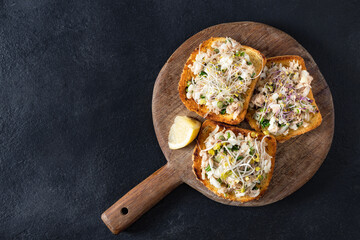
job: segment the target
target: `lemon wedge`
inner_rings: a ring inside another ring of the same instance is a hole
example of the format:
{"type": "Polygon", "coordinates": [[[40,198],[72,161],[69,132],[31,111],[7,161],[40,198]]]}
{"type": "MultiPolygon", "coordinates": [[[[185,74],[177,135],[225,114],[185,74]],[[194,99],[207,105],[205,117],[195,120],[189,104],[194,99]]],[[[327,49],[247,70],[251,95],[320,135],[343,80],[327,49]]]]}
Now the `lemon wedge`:
{"type": "Polygon", "coordinates": [[[189,144],[195,139],[199,132],[201,124],[200,122],[191,118],[184,116],[176,116],[175,121],[174,119],[174,124],[171,126],[168,139],[169,148],[172,149],[177,149],[182,148],[188,145],[189,144]]]}

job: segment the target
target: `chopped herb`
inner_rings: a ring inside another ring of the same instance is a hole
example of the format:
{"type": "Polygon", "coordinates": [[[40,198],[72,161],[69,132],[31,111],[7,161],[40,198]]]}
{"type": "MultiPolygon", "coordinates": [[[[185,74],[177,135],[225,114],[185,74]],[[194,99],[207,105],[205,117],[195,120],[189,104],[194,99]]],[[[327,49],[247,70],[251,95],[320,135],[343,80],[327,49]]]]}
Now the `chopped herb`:
{"type": "Polygon", "coordinates": [[[228,140],[231,136],[230,132],[227,132],[227,138],[228,140]]]}
{"type": "Polygon", "coordinates": [[[263,180],[263,176],[261,175],[259,175],[258,178],[258,180],[261,180],[259,181],[263,180]]]}
{"type": "Polygon", "coordinates": [[[240,76],[238,76],[239,81],[240,80],[242,80],[244,79],[240,76]]]}
{"type": "Polygon", "coordinates": [[[252,189],[253,190],[257,190],[259,188],[255,185],[252,189]]]}
{"type": "Polygon", "coordinates": [[[241,52],[240,55],[241,56],[243,57],[245,54],[245,52],[241,52]]]}
{"type": "Polygon", "coordinates": [[[255,151],[256,150],[252,147],[250,147],[249,155],[250,153],[250,155],[254,155],[255,151]]]}
{"type": "Polygon", "coordinates": [[[206,97],[204,95],[200,95],[201,100],[202,99],[205,99],[206,97]]]}
{"type": "Polygon", "coordinates": [[[186,87],[185,91],[188,92],[188,87],[186,87]]]}
{"type": "Polygon", "coordinates": [[[243,159],[244,157],[243,156],[239,156],[237,159],[238,161],[243,159]]]}
{"type": "Polygon", "coordinates": [[[241,52],[239,51],[237,51],[235,55],[236,56],[240,56],[241,52]]]}
{"type": "Polygon", "coordinates": [[[247,60],[247,65],[252,65],[252,63],[248,61],[247,60]]]}
{"type": "Polygon", "coordinates": [[[270,126],[270,124],[269,120],[265,119],[262,119],[261,123],[260,121],[260,124],[262,128],[266,128],[266,127],[270,126]]]}
{"type": "Polygon", "coordinates": [[[222,180],[219,178],[216,180],[220,183],[222,183],[222,180]]]}
{"type": "Polygon", "coordinates": [[[229,103],[231,103],[235,100],[232,98],[231,98],[229,99],[229,103]]]}
{"type": "Polygon", "coordinates": [[[214,49],[215,53],[219,53],[219,49],[214,49]]]}
{"type": "Polygon", "coordinates": [[[226,113],[226,109],[222,109],[220,112],[221,114],[225,114],[226,113]]]}
{"type": "Polygon", "coordinates": [[[223,108],[224,105],[222,101],[218,101],[217,104],[217,105],[220,109],[223,108]]]}
{"type": "Polygon", "coordinates": [[[207,172],[211,171],[211,168],[209,164],[206,169],[205,167],[205,169],[207,172]]]}
{"type": "Polygon", "coordinates": [[[255,71],[251,76],[252,79],[255,75],[255,71]]]}
{"type": "Polygon", "coordinates": [[[205,71],[201,71],[199,75],[202,76],[207,76],[207,73],[205,71]]]}
{"type": "Polygon", "coordinates": [[[239,146],[235,145],[234,145],[231,150],[234,151],[238,151],[239,150],[239,146]]]}

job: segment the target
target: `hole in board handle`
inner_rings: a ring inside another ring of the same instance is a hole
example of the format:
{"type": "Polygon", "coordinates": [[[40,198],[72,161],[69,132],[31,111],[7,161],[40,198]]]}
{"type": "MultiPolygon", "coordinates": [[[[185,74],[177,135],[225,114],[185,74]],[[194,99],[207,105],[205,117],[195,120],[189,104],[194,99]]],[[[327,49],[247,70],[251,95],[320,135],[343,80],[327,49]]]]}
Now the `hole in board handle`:
{"type": "Polygon", "coordinates": [[[121,209],[121,213],[124,215],[128,214],[128,208],[124,207],[121,209]]]}

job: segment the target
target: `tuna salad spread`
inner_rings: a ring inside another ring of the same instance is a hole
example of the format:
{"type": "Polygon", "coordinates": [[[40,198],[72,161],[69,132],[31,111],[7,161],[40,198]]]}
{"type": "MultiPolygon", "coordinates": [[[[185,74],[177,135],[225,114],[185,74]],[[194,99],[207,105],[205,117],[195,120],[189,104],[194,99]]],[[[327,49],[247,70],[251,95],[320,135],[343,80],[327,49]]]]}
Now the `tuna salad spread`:
{"type": "Polygon", "coordinates": [[[214,131],[210,133],[204,143],[206,148],[200,151],[200,155],[202,159],[201,166],[201,176],[203,180],[208,179],[211,185],[218,189],[218,193],[233,195],[240,197],[246,196],[255,197],[260,194],[260,188],[263,180],[267,179],[267,174],[271,171],[272,157],[265,151],[266,144],[265,139],[270,136],[265,136],[260,140],[257,139],[257,133],[252,132],[245,136],[240,133],[236,135],[232,130],[225,130],[219,131],[219,126],[217,126],[214,131]]]}
{"type": "Polygon", "coordinates": [[[232,114],[234,120],[241,113],[245,99],[245,94],[251,83],[257,76],[255,76],[255,68],[252,63],[248,54],[242,51],[242,46],[236,41],[230,38],[224,40],[218,40],[213,42],[210,49],[209,47],[206,52],[199,51],[193,63],[188,66],[194,75],[192,79],[187,82],[186,93],[186,98],[194,100],[198,105],[206,106],[210,112],[217,114],[232,114]]]}
{"type": "Polygon", "coordinates": [[[290,129],[295,130],[301,127],[308,127],[312,115],[319,111],[313,103],[313,100],[308,97],[311,87],[312,76],[309,75],[308,71],[302,69],[301,65],[296,61],[292,61],[287,68],[281,64],[272,63],[271,67],[265,67],[263,73],[261,74],[249,106],[254,113],[253,117],[257,122],[258,126],[262,129],[265,134],[271,134],[276,136],[288,134],[290,129]]]}

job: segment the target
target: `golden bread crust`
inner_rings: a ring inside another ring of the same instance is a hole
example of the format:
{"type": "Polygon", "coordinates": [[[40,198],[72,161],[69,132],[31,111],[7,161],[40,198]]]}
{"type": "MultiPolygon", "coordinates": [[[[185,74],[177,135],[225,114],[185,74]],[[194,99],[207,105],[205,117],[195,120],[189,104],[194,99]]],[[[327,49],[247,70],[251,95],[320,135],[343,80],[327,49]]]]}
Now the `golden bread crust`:
{"type": "MultiPolygon", "coordinates": [[[[297,130],[289,129],[289,133],[285,136],[283,135],[275,136],[276,140],[279,142],[284,142],[289,139],[296,136],[303,134],[316,128],[320,125],[322,121],[322,117],[320,111],[312,115],[310,120],[310,124],[306,127],[301,126],[297,130]]],[[[303,70],[306,70],[306,68],[304,60],[302,57],[294,55],[287,55],[283,56],[279,56],[273,57],[267,59],[267,64],[265,64],[269,67],[273,63],[281,64],[284,66],[289,66],[289,63],[294,60],[298,61],[300,65],[301,65],[303,70]]],[[[257,121],[252,117],[255,111],[253,110],[249,110],[246,115],[246,118],[249,123],[251,127],[257,131],[262,131],[260,127],[257,125],[257,121]]],[[[313,100],[313,106],[314,104],[318,110],[313,94],[311,90],[310,91],[307,97],[313,100]]]]}
{"type": "MultiPolygon", "coordinates": [[[[201,116],[206,118],[212,120],[226,123],[234,125],[238,124],[244,120],[252,94],[254,90],[259,77],[253,80],[248,89],[245,95],[246,95],[245,101],[243,105],[243,109],[236,119],[233,119],[233,114],[225,114],[223,115],[210,112],[206,106],[197,104],[194,99],[186,99],[186,93],[187,81],[191,80],[194,75],[188,66],[188,65],[193,63],[199,51],[199,48],[196,48],[191,54],[186,62],[179,82],[178,89],[180,98],[184,105],[191,111],[195,112],[201,116]],[[208,113],[206,117],[205,116],[208,113]]],[[[257,50],[247,46],[242,45],[242,50],[249,55],[250,59],[253,64],[255,68],[255,76],[259,75],[266,63],[266,59],[264,55],[257,50]]],[[[203,42],[200,47],[200,52],[206,52],[207,49],[211,48],[212,42],[220,40],[224,40],[227,38],[221,37],[217,37],[215,38],[211,38],[203,42]]]]}
{"type": "MultiPolygon", "coordinates": [[[[242,196],[244,197],[236,197],[235,195],[231,195],[227,194],[226,196],[223,194],[218,192],[217,188],[210,184],[210,181],[207,179],[203,180],[201,177],[201,166],[202,158],[200,155],[200,148],[202,149],[206,148],[204,142],[212,131],[219,125],[221,132],[224,128],[233,131],[236,135],[240,133],[246,136],[248,133],[255,132],[250,130],[249,130],[212,121],[206,120],[202,125],[200,132],[197,139],[198,143],[195,147],[193,153],[193,172],[195,173],[197,180],[203,184],[209,189],[217,195],[223,198],[233,201],[246,202],[254,200],[260,198],[265,192],[269,184],[272,177],[273,172],[275,163],[276,145],[276,139],[272,136],[266,138],[265,140],[267,143],[266,152],[272,157],[271,162],[271,169],[267,175],[262,182],[260,194],[256,197],[242,196]]],[[[258,135],[257,139],[260,140],[266,135],[260,132],[256,132],[258,135]]]]}

